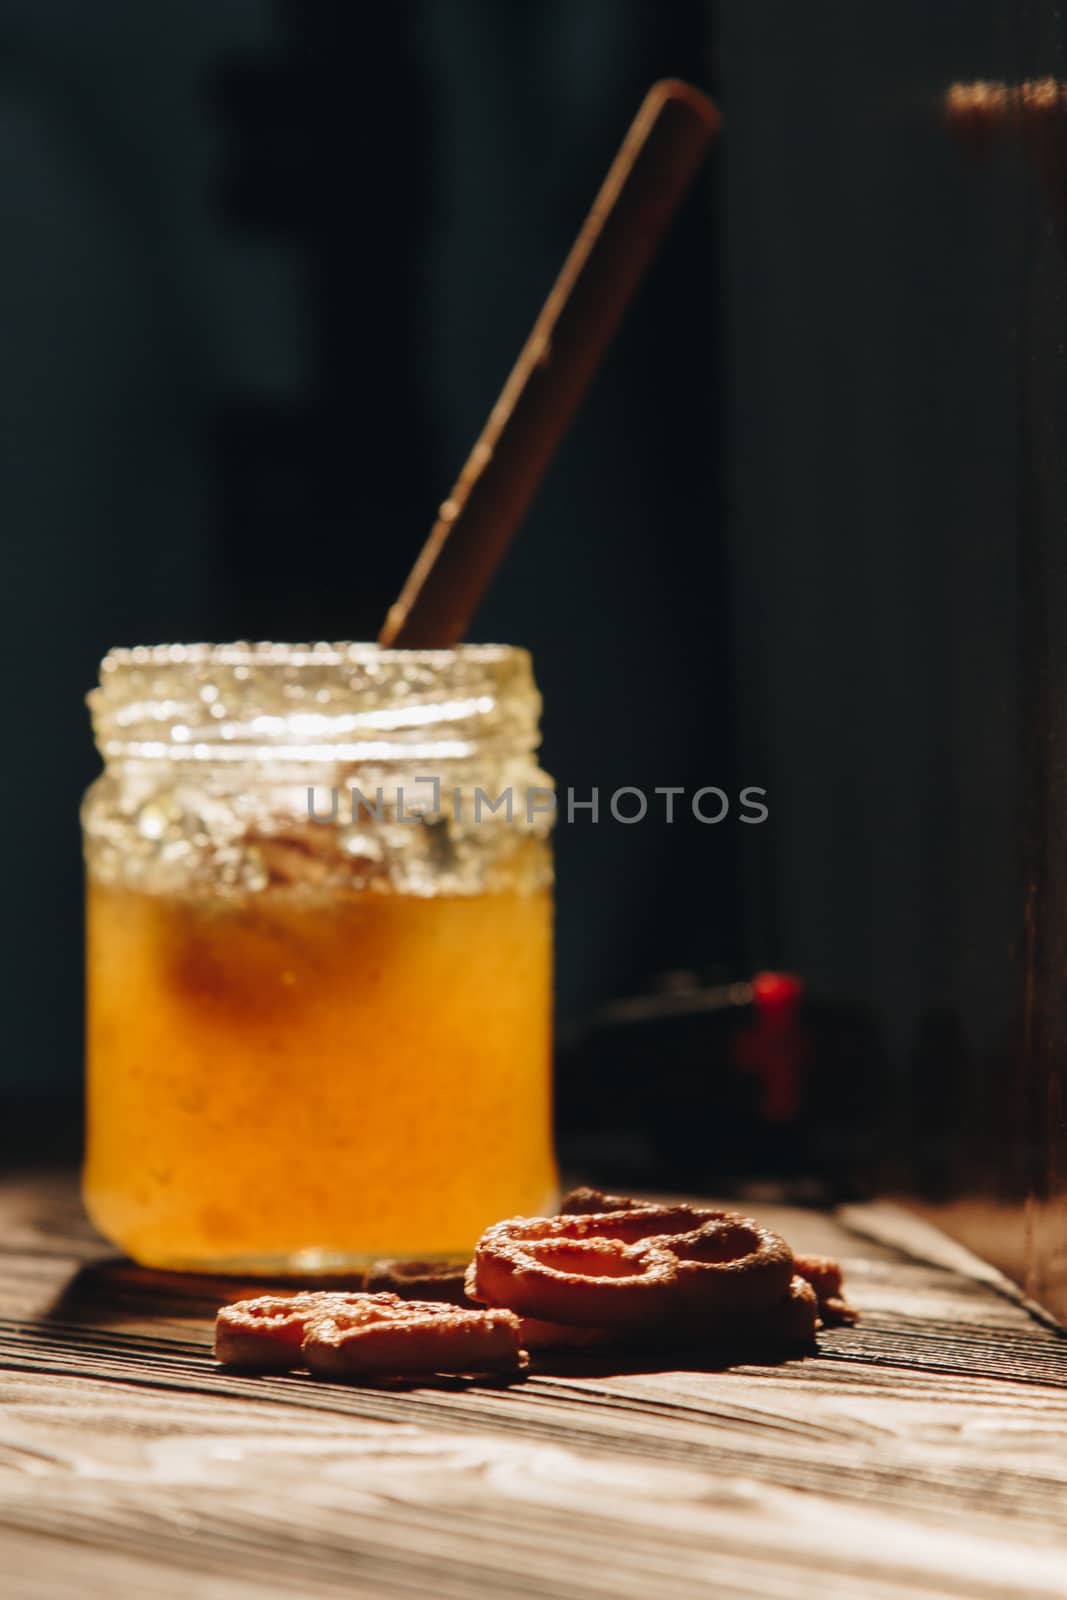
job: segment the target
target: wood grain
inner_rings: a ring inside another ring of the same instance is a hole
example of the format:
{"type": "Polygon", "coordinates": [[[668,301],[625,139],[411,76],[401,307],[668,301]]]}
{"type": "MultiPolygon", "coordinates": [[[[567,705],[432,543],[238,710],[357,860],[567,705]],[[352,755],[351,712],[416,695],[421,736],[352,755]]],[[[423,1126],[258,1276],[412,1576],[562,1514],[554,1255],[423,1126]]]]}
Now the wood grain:
{"type": "Polygon", "coordinates": [[[147,1273],[114,1258],[83,1222],[70,1180],[37,1180],[0,1189],[0,1594],[43,1600],[70,1595],[203,1596],[227,1600],[267,1594],[404,1596],[691,1600],[692,1596],[830,1597],[1067,1596],[1067,1338],[1032,1315],[1007,1283],[956,1248],[939,1260],[936,1237],[889,1208],[859,1208],[840,1218],[759,1208],[799,1248],[841,1255],[863,1322],[821,1335],[818,1357],[715,1371],[644,1360],[626,1371],[588,1358],[557,1362],[511,1388],[464,1384],[407,1390],[345,1387],[298,1376],[252,1379],[223,1372],[210,1356],[211,1314],[219,1293],[210,1281],[147,1273]]]}

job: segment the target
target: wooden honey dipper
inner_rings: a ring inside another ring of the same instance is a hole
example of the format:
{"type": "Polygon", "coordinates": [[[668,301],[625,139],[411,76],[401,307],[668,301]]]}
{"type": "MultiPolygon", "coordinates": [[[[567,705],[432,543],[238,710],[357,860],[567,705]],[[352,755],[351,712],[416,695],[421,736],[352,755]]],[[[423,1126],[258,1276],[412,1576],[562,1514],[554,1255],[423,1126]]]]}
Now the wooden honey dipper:
{"type": "Polygon", "coordinates": [[[460,642],[591,380],[629,302],[699,168],[720,120],[715,106],[705,94],[681,81],[663,80],[648,92],[508,379],[399,596],[388,613],[378,639],[382,647],[443,648],[460,642]]]}

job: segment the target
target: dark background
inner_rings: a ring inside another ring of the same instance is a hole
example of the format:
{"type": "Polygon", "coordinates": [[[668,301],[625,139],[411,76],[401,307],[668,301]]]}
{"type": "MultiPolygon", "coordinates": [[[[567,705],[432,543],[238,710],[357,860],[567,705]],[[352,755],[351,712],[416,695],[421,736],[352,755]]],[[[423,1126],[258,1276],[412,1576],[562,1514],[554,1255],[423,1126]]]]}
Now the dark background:
{"type": "Polygon", "coordinates": [[[1055,842],[1059,831],[1061,452],[1065,313],[1063,255],[1047,194],[1011,140],[975,165],[945,132],[940,101],[952,80],[1063,72],[1062,26],[1053,6],[980,0],[654,5],[645,0],[420,0],[384,7],[260,0],[4,0],[0,8],[0,150],[3,467],[2,599],[7,691],[3,796],[7,867],[0,1092],[8,1118],[59,1101],[61,1125],[75,1127],[80,1064],[78,795],[97,770],[82,701],[110,644],[195,639],[372,637],[485,415],[647,84],[667,73],[710,87],[725,111],[725,135],[599,378],[473,631],[532,648],[546,701],[544,762],[563,787],[766,784],[772,817],[762,828],[574,823],[559,829],[559,1010],[566,1039],[602,1007],[679,969],[726,979],[784,963],[869,1030],[856,1070],[875,1077],[892,1143],[935,1170],[970,1136],[982,1149],[1006,1104],[1027,1122],[1026,1049],[1056,1056],[1063,1003],[1055,842]]]}

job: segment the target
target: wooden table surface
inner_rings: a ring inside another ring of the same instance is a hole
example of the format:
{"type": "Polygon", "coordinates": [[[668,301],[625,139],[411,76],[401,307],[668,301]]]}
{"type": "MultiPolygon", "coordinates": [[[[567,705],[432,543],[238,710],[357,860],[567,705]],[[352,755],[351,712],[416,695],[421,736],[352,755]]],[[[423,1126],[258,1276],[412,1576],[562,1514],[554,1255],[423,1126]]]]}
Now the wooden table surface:
{"type": "Polygon", "coordinates": [[[561,1360],[508,1389],[479,1384],[407,1390],[346,1387],[302,1377],[254,1378],[223,1372],[211,1357],[211,1280],[167,1280],[117,1260],[84,1222],[71,1178],[13,1180],[0,1190],[0,1595],[8,1598],[201,1596],[240,1600],[274,1594],[550,1600],[686,1600],[695,1596],[885,1600],[898,1596],[1067,1596],[1067,1338],[1032,1314],[994,1272],[891,1207],[861,1207],[837,1216],[759,1208],[798,1247],[840,1255],[862,1324],[822,1334],[817,1357],[716,1371],[561,1360]]]}

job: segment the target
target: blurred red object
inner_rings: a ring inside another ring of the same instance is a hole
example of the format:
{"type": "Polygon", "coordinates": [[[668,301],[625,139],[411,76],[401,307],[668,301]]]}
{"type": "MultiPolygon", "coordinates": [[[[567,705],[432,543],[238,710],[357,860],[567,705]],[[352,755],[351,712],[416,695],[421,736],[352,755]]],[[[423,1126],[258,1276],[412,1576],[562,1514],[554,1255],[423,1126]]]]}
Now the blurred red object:
{"type": "Polygon", "coordinates": [[[793,974],[765,972],[754,976],[751,988],[756,1018],[734,1038],[731,1055],[734,1067],[757,1076],[761,1087],[759,1114],[767,1122],[781,1125],[796,1121],[804,1106],[806,1081],[812,1058],[812,1041],[801,1017],[801,1006],[804,990],[803,982],[793,974]]]}

